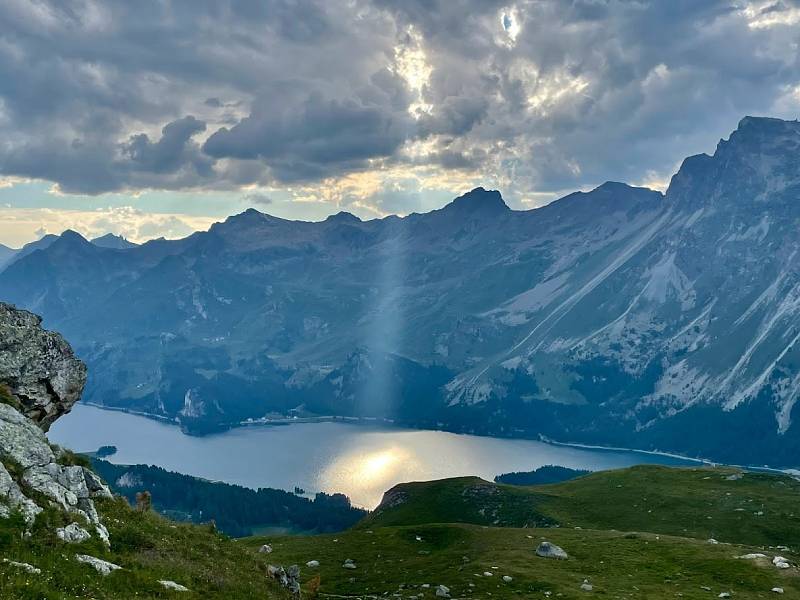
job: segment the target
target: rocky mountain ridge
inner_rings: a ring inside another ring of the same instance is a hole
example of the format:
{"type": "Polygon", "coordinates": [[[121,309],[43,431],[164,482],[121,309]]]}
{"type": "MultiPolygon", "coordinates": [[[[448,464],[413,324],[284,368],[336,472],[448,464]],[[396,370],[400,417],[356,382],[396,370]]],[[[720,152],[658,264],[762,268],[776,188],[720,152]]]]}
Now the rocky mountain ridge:
{"type": "Polygon", "coordinates": [[[17,259],[0,273],[0,298],[43,314],[47,323],[66,333],[92,369],[86,392],[87,401],[168,417],[195,433],[284,415],[336,415],[388,418],[410,425],[498,435],[543,436],[562,441],[674,451],[726,461],[796,467],[800,446],[795,404],[800,388],[798,235],[800,216],[800,123],[747,116],[713,154],[686,158],[665,194],[612,182],[530,211],[511,211],[498,193],[476,188],[436,212],[366,221],[342,212],[320,223],[289,221],[250,210],[179,241],[158,240],[122,251],[97,247],[75,233],[64,234],[47,248],[17,259]]]}

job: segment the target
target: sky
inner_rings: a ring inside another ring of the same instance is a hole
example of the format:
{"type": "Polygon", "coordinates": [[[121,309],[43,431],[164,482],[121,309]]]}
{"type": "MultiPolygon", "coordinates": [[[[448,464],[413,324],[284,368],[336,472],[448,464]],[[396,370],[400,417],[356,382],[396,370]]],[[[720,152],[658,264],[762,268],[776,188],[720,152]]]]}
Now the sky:
{"type": "Polygon", "coordinates": [[[285,218],[318,220],[343,209],[365,218],[432,210],[477,185],[499,190],[512,208],[533,209],[574,190],[588,190],[610,179],[663,190],[685,156],[712,151],[746,114],[796,119],[800,111],[800,0],[537,0],[533,1],[457,0],[137,0],[2,0],[0,12],[0,241],[15,248],[44,234],[71,228],[91,238],[113,231],[137,242],[156,237],[180,237],[250,207],[285,218]]]}

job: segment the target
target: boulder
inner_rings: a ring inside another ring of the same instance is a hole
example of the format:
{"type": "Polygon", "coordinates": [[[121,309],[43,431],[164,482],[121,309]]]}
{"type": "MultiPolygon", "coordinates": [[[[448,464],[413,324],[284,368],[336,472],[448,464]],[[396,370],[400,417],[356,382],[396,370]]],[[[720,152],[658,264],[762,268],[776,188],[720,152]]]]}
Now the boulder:
{"type": "Polygon", "coordinates": [[[787,559],[781,556],[775,556],[772,561],[774,566],[779,569],[789,569],[791,565],[790,564],[787,559]]]}
{"type": "Polygon", "coordinates": [[[41,574],[41,569],[38,568],[28,563],[23,562],[19,562],[3,558],[3,562],[12,566],[23,570],[31,574],[41,574]]]}
{"type": "Polygon", "coordinates": [[[435,591],[435,596],[441,598],[450,598],[450,591],[448,587],[443,585],[438,585],[435,591]]]}
{"type": "Polygon", "coordinates": [[[84,470],[84,476],[85,482],[91,498],[97,498],[112,499],[113,495],[108,487],[95,473],[90,470],[84,470]]]}
{"type": "Polygon", "coordinates": [[[33,523],[36,515],[43,510],[31,500],[25,496],[19,486],[13,479],[1,462],[0,464],[0,517],[7,518],[12,510],[16,510],[20,512],[25,520],[29,525],[33,523]]]}
{"type": "Polygon", "coordinates": [[[268,576],[277,581],[283,587],[293,594],[299,596],[300,592],[300,570],[297,565],[293,565],[285,569],[281,566],[268,565],[267,570],[268,576]]]}
{"type": "Polygon", "coordinates": [[[120,566],[98,558],[89,555],[77,554],[75,557],[78,562],[87,564],[95,568],[101,575],[106,576],[116,570],[121,570],[120,566]]]}
{"type": "Polygon", "coordinates": [[[188,588],[182,585],[170,580],[159,580],[158,582],[165,588],[173,591],[184,592],[188,592],[189,590],[188,588]]]}
{"type": "Polygon", "coordinates": [[[59,334],[44,330],[41,326],[41,318],[27,311],[19,310],[8,304],[0,303],[0,381],[22,413],[45,431],[61,415],[69,412],[82,393],[86,380],[86,367],[74,354],[68,343],[59,334]]]}
{"type": "Polygon", "coordinates": [[[59,539],[68,543],[81,543],[91,538],[91,534],[79,525],[73,522],[65,527],[56,529],[56,534],[59,539]]]}
{"type": "Polygon", "coordinates": [[[264,544],[259,548],[258,552],[261,553],[272,553],[273,550],[270,544],[264,544]]]}
{"type": "Polygon", "coordinates": [[[348,558],[344,562],[342,566],[343,568],[348,569],[357,569],[356,565],[353,560],[348,558]]]}
{"type": "Polygon", "coordinates": [[[318,560],[311,560],[306,563],[307,568],[308,567],[311,568],[315,568],[319,567],[320,564],[318,560]]]}
{"type": "MultiPolygon", "coordinates": [[[[11,510],[19,510],[29,525],[42,509],[33,499],[26,496],[22,489],[31,489],[65,511],[86,519],[104,542],[108,544],[108,531],[102,524],[93,502],[93,498],[112,498],[111,492],[98,476],[82,466],[59,464],[65,453],[58,448],[54,451],[44,433],[55,419],[68,412],[79,398],[86,380],[86,370],[61,335],[41,329],[41,318],[28,312],[0,302],[0,457],[6,465],[0,465],[0,517],[7,516],[11,510]]],[[[64,528],[59,534],[71,539],[77,530],[64,528]]]]}
{"type": "Polygon", "coordinates": [[[563,560],[568,559],[568,555],[561,547],[546,541],[540,543],[536,550],[536,555],[542,557],[563,560]]]}
{"type": "MultiPolygon", "coordinates": [[[[108,532],[101,522],[93,501],[92,497],[111,497],[110,492],[94,473],[84,467],[76,465],[62,465],[57,462],[57,457],[51,448],[43,431],[12,406],[0,403],[0,457],[15,464],[21,472],[21,483],[44,496],[64,511],[81,516],[93,525],[101,539],[108,542],[108,532]]],[[[13,479],[4,467],[0,472],[0,494],[6,506],[20,509],[29,525],[41,509],[32,500],[24,496],[20,486],[13,479]]],[[[0,508],[0,515],[9,513],[0,508]]]]}

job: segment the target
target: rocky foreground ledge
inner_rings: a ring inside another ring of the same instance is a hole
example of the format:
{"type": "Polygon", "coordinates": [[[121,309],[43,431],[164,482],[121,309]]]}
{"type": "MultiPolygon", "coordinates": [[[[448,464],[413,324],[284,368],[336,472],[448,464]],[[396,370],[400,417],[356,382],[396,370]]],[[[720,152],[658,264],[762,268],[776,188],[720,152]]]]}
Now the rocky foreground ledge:
{"type": "Polygon", "coordinates": [[[44,433],[54,420],[68,412],[81,395],[86,379],[86,367],[75,356],[69,345],[59,334],[43,330],[40,317],[0,302],[0,516],[6,517],[18,510],[30,527],[37,515],[50,505],[74,515],[76,521],[57,533],[64,541],[78,541],[93,535],[83,527],[91,528],[105,543],[109,543],[108,531],[101,522],[93,498],[112,498],[109,489],[92,471],[79,465],[69,464],[69,454],[50,445],[44,433]]]}
{"type": "Polygon", "coordinates": [[[60,416],[70,411],[81,395],[86,382],[86,367],[74,354],[70,346],[60,334],[42,329],[40,316],[0,302],[0,396],[5,396],[6,401],[14,399],[20,411],[45,431],[60,416]]]}

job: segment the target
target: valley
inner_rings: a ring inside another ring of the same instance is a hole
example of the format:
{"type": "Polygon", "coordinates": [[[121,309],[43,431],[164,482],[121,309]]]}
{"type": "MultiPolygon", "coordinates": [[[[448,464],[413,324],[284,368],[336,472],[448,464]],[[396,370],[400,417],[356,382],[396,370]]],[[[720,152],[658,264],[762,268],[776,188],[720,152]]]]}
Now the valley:
{"type": "Polygon", "coordinates": [[[155,240],[136,246],[107,240],[91,242],[71,230],[16,252],[0,273],[0,298],[43,315],[46,325],[64,333],[90,368],[85,401],[175,421],[193,435],[221,431],[251,421],[329,416],[390,420],[400,426],[475,434],[666,451],[728,463],[796,468],[800,449],[797,420],[800,274],[797,269],[800,123],[747,116],[713,154],[687,157],[664,193],[610,181],[588,192],[575,192],[535,210],[510,210],[499,192],[476,188],[438,210],[364,221],[344,211],[319,222],[285,220],[251,209],[180,240],[155,240]]]}

